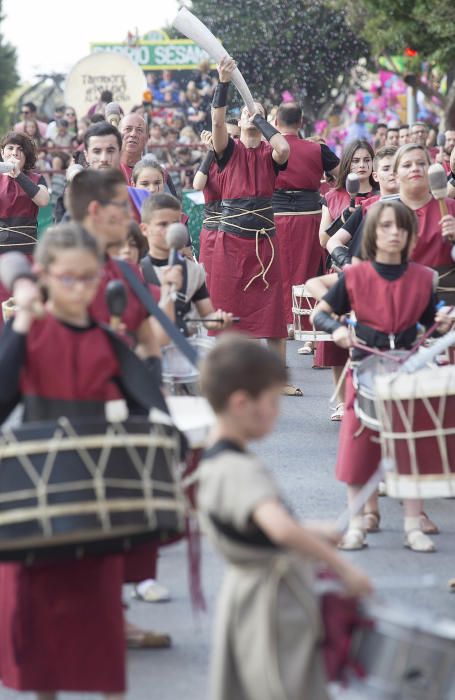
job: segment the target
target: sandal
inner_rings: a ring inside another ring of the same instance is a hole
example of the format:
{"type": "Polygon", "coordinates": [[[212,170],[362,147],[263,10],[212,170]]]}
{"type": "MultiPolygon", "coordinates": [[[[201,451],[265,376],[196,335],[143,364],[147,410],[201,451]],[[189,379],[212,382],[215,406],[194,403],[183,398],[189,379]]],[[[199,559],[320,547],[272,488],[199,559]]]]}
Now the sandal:
{"type": "Polygon", "coordinates": [[[301,389],[297,387],[290,385],[285,385],[281,393],[285,396],[293,396],[302,397],[303,393],[301,389]]]}
{"type": "Polygon", "coordinates": [[[363,521],[364,527],[367,533],[374,533],[380,531],[380,513],[376,511],[371,511],[364,514],[363,521]]]}
{"type": "Polygon", "coordinates": [[[132,594],[132,598],[146,602],[153,603],[166,602],[170,600],[170,593],[168,589],[160,584],[156,581],[150,579],[135,586],[132,594]]]}
{"type": "Polygon", "coordinates": [[[433,552],[437,549],[434,544],[430,538],[420,530],[411,530],[405,534],[404,546],[410,549],[415,552],[424,553],[428,553],[433,552]]]}
{"type": "Polygon", "coordinates": [[[172,643],[171,637],[169,635],[157,632],[144,630],[142,631],[128,632],[126,639],[127,647],[131,649],[154,649],[169,648],[172,643]]]}
{"type": "Polygon", "coordinates": [[[387,496],[387,490],[386,485],[384,481],[380,481],[378,485],[378,489],[377,490],[378,496],[383,497],[387,496]]]}
{"type": "Polygon", "coordinates": [[[350,527],[347,531],[338,545],[338,549],[347,551],[360,550],[367,546],[366,541],[365,531],[359,528],[355,527],[350,527]]]}
{"type": "Polygon", "coordinates": [[[420,515],[420,526],[423,533],[427,535],[435,535],[440,533],[438,526],[432,521],[426,513],[422,511],[420,515]]]}
{"type": "Polygon", "coordinates": [[[450,592],[455,593],[455,578],[449,580],[448,585],[450,592]]]}
{"type": "Polygon", "coordinates": [[[297,350],[298,354],[303,355],[312,355],[314,352],[314,348],[313,343],[312,341],[308,341],[304,343],[304,345],[297,350]]]}
{"type": "Polygon", "coordinates": [[[340,403],[336,405],[335,410],[331,415],[330,418],[331,421],[341,421],[344,415],[344,403],[340,403]]]}

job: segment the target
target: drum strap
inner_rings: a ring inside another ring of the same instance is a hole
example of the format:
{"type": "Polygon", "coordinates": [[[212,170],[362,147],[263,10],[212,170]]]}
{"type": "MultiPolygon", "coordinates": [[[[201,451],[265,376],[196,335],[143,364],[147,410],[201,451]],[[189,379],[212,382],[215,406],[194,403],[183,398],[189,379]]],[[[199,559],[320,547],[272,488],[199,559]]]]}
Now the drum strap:
{"type": "Polygon", "coordinates": [[[149,291],[140,280],[127,262],[116,258],[116,262],[133,291],[137,297],[150,314],[154,316],[164,329],[171,340],[193,366],[197,367],[198,359],[198,354],[195,349],[161,309],[149,291]]]}
{"type": "Polygon", "coordinates": [[[417,327],[414,325],[406,329],[395,334],[389,334],[377,330],[365,324],[357,322],[355,328],[357,337],[366,343],[370,347],[391,349],[406,348],[410,347],[416,339],[417,333],[417,327]]]}
{"type": "MultiPolygon", "coordinates": [[[[188,335],[187,328],[184,318],[187,312],[188,268],[186,260],[182,260],[180,264],[182,268],[183,278],[183,282],[181,290],[177,293],[177,297],[175,301],[176,324],[182,333],[186,336],[188,335]]],[[[146,282],[153,285],[161,287],[161,280],[153,263],[148,255],[142,259],[140,263],[146,282]]]]}

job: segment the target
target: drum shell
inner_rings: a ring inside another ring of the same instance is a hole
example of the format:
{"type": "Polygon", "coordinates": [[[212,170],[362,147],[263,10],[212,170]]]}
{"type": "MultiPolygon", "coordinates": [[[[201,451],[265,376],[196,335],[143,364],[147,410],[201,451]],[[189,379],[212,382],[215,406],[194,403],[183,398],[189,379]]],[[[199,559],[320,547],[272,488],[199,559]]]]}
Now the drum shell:
{"type": "Polygon", "coordinates": [[[403,358],[408,354],[404,351],[391,351],[388,355],[383,357],[371,356],[367,357],[358,364],[354,366],[353,377],[353,383],[356,394],[356,398],[354,407],[357,417],[364,426],[375,432],[379,432],[380,428],[380,423],[377,415],[376,404],[376,398],[375,379],[378,374],[388,373],[397,367],[397,362],[391,358],[403,358]]]}
{"type": "Polygon", "coordinates": [[[411,375],[390,375],[376,379],[378,416],[381,424],[381,445],[382,455],[392,467],[386,474],[387,491],[390,496],[400,498],[434,498],[455,496],[455,366],[449,365],[421,370],[411,375]]]}
{"type": "MultiPolygon", "coordinates": [[[[175,345],[169,345],[162,348],[162,374],[163,382],[173,395],[183,395],[196,396],[200,395],[199,376],[199,371],[181,352],[175,345]]],[[[200,361],[205,357],[216,342],[214,338],[210,338],[206,336],[195,336],[186,340],[197,350],[200,361]]]]}
{"type": "Polygon", "coordinates": [[[68,421],[64,419],[42,423],[29,423],[3,436],[0,446],[0,560],[19,560],[29,562],[45,558],[71,557],[127,551],[137,542],[156,539],[160,541],[181,532],[184,526],[184,504],[177,475],[177,467],[182,455],[182,436],[172,425],[151,425],[147,418],[137,417],[118,424],[111,424],[99,419],[68,421]]]}
{"type": "Polygon", "coordinates": [[[419,624],[419,616],[412,610],[406,611],[381,605],[381,609],[376,608],[366,611],[366,615],[373,621],[371,625],[359,626],[354,634],[350,655],[353,666],[361,669],[366,675],[363,680],[352,679],[352,687],[362,689],[362,697],[374,699],[393,700],[448,700],[455,686],[455,627],[452,622],[437,623],[427,619],[423,624],[419,624]]]}
{"type": "Polygon", "coordinates": [[[311,323],[309,317],[313,310],[316,304],[316,300],[306,291],[305,285],[292,285],[292,294],[293,332],[293,336],[295,340],[304,341],[329,341],[332,339],[330,334],[328,334],[323,331],[317,331],[311,323]]]}

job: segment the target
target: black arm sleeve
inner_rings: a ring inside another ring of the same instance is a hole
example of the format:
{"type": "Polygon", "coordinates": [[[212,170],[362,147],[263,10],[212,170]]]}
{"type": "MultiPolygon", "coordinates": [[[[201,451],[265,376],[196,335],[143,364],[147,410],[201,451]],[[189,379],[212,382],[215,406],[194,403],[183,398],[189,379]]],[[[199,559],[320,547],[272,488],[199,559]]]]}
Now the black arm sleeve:
{"type": "Polygon", "coordinates": [[[20,373],[25,360],[26,350],[26,335],[17,332],[12,329],[12,321],[6,324],[0,339],[0,404],[7,404],[19,394],[19,387],[20,373]]]}
{"type": "Polygon", "coordinates": [[[331,150],[326,144],[320,144],[321,148],[322,162],[324,171],[329,172],[334,169],[339,165],[340,161],[338,157],[331,150]]]}
{"type": "Polygon", "coordinates": [[[349,249],[351,257],[361,257],[361,251],[363,235],[364,225],[364,219],[362,219],[361,223],[354,233],[349,245],[349,249]]]}
{"type": "Polygon", "coordinates": [[[358,206],[355,210],[347,220],[343,226],[343,229],[349,232],[352,237],[360,225],[363,219],[362,208],[358,206]]]}
{"type": "Polygon", "coordinates": [[[276,162],[272,157],[272,161],[275,172],[278,175],[279,172],[287,169],[288,161],[284,162],[286,163],[280,164],[276,163],[276,162]]]}
{"type": "Polygon", "coordinates": [[[342,315],[351,311],[350,303],[346,287],[344,274],[341,273],[336,284],[327,292],[323,298],[323,300],[327,302],[333,310],[335,314],[342,315]]]}
{"type": "Polygon", "coordinates": [[[435,316],[437,311],[436,307],[437,301],[436,295],[437,294],[433,293],[430,298],[429,302],[426,308],[420,318],[418,322],[426,328],[432,326],[435,320],[435,316]]]}
{"type": "Polygon", "coordinates": [[[215,154],[217,161],[219,170],[222,171],[226,166],[233,154],[235,145],[234,140],[229,136],[228,144],[224,152],[220,158],[215,154]]]}
{"type": "Polygon", "coordinates": [[[319,311],[314,318],[314,325],[316,329],[331,334],[338,328],[342,326],[340,322],[330,316],[327,312],[323,311],[319,311]]]}

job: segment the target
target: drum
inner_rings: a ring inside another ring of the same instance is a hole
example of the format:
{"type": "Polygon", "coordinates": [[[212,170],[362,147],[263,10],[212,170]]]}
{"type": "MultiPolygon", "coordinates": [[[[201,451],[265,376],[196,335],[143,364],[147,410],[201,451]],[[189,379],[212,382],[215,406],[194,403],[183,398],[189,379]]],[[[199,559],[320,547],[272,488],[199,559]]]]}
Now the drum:
{"type": "Polygon", "coordinates": [[[145,417],[134,416],[120,422],[109,422],[103,418],[70,420],[64,417],[56,421],[24,424],[17,428],[3,430],[0,434],[0,560],[19,560],[29,563],[37,559],[63,556],[80,557],[86,554],[127,551],[134,543],[151,539],[165,540],[184,530],[185,504],[177,468],[182,458],[183,437],[174,426],[156,421],[152,423],[145,417]]]}
{"type": "Polygon", "coordinates": [[[375,383],[376,377],[380,376],[384,374],[388,374],[397,368],[398,364],[392,357],[399,358],[404,358],[409,354],[405,351],[391,351],[384,357],[370,356],[361,361],[358,365],[354,366],[353,375],[353,383],[356,393],[356,397],[354,407],[356,415],[362,424],[366,427],[376,432],[379,432],[380,426],[377,416],[375,402],[376,396],[375,383]]]}
{"type": "MultiPolygon", "coordinates": [[[[200,394],[199,383],[199,371],[181,352],[175,345],[169,345],[162,348],[162,374],[163,382],[172,394],[177,395],[181,395],[196,396],[200,394]]],[[[200,335],[188,338],[188,342],[196,348],[200,359],[206,356],[216,342],[215,338],[211,338],[200,335]]]]}
{"type": "Polygon", "coordinates": [[[448,700],[453,697],[455,686],[455,623],[451,620],[435,621],[434,616],[411,609],[392,606],[383,603],[379,605],[369,605],[364,608],[364,616],[370,623],[356,626],[351,643],[348,666],[352,669],[357,669],[357,674],[351,672],[350,688],[363,691],[357,696],[370,700],[448,700]],[[365,678],[358,678],[362,673],[365,678]]]}
{"type": "Polygon", "coordinates": [[[317,331],[310,323],[309,317],[313,310],[316,303],[315,299],[307,292],[304,285],[297,285],[292,287],[292,305],[294,332],[294,339],[301,341],[331,341],[331,335],[321,331],[317,331]]]}
{"type": "Polygon", "coordinates": [[[455,365],[446,365],[441,367],[424,368],[412,374],[396,373],[376,377],[376,404],[380,429],[380,437],[383,456],[392,467],[386,473],[387,494],[399,498],[434,498],[455,496],[455,365]]]}

